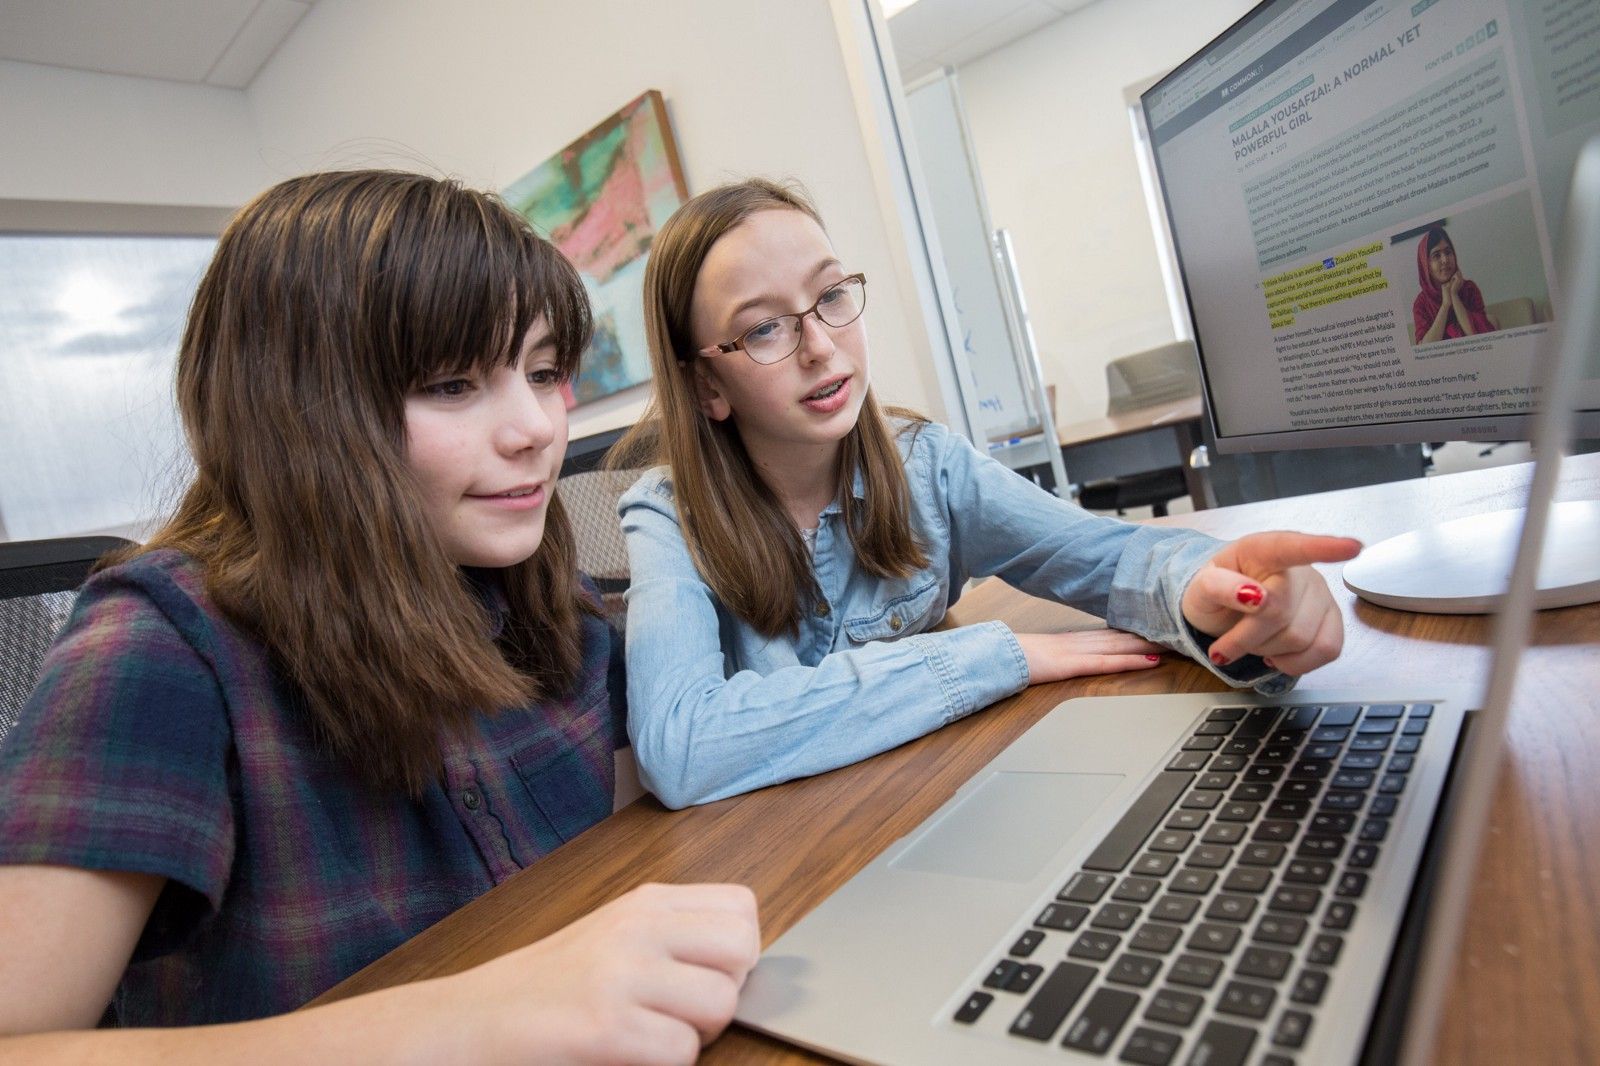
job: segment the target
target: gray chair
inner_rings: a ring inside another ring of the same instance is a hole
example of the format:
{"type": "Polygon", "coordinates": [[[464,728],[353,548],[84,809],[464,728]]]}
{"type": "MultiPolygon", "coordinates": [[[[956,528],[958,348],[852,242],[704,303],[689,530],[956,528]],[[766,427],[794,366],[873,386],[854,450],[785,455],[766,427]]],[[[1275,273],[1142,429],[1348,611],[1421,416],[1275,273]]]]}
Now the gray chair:
{"type": "Polygon", "coordinates": [[[72,538],[0,543],[0,744],[16,724],[19,712],[34,687],[46,652],[69,615],[78,589],[95,562],[109,552],[131,543],[118,537],[78,537],[72,538]]]}
{"type": "MultiPolygon", "coordinates": [[[[1201,391],[1196,351],[1192,341],[1183,340],[1115,359],[1106,368],[1108,391],[1107,415],[1115,415],[1199,395],[1201,391]]],[[[1078,502],[1087,509],[1123,513],[1130,507],[1150,506],[1155,517],[1166,516],[1169,502],[1189,494],[1183,465],[1173,466],[1092,481],[1080,487],[1078,502]]]]}

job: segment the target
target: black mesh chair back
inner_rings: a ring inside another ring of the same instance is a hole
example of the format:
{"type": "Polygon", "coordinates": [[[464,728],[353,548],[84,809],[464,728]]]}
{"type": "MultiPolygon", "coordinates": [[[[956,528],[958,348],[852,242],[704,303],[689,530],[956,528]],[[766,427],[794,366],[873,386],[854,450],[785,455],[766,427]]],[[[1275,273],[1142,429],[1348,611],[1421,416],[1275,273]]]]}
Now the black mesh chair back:
{"type": "Polygon", "coordinates": [[[642,476],[643,470],[610,470],[599,469],[566,474],[557,481],[557,489],[573,528],[578,568],[594,580],[602,595],[602,605],[608,618],[619,631],[624,629],[626,611],[624,596],[629,584],[629,560],[617,510],[620,496],[642,476]]]}
{"type": "Polygon", "coordinates": [[[45,654],[70,613],[77,591],[95,562],[104,555],[131,542],[115,537],[81,537],[0,543],[0,744],[16,724],[18,713],[34,687],[45,654]]]}

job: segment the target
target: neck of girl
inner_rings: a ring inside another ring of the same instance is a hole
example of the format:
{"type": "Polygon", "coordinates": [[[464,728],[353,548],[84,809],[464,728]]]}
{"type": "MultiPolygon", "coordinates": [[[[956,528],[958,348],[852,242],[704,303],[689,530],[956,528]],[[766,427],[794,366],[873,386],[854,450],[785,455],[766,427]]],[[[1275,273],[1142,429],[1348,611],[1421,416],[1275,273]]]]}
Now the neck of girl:
{"type": "Polygon", "coordinates": [[[841,443],[837,441],[819,445],[786,445],[779,449],[764,449],[749,452],[756,472],[776,496],[786,512],[800,529],[816,528],[819,514],[838,496],[837,459],[841,443]]]}

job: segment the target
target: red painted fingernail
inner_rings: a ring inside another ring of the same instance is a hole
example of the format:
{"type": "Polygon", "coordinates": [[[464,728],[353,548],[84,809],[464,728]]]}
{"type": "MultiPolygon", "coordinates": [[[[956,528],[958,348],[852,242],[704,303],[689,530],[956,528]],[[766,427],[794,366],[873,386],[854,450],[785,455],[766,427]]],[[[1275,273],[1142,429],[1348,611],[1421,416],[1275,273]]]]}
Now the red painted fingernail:
{"type": "Polygon", "coordinates": [[[1246,584],[1239,587],[1236,593],[1237,601],[1246,606],[1258,606],[1264,601],[1264,590],[1253,584],[1246,584]]]}
{"type": "Polygon", "coordinates": [[[1232,661],[1220,653],[1212,652],[1209,659],[1216,665],[1220,667],[1227,665],[1232,661]]]}
{"type": "Polygon", "coordinates": [[[1156,654],[1147,654],[1145,657],[1147,661],[1153,662],[1157,662],[1161,661],[1161,656],[1156,654]]]}

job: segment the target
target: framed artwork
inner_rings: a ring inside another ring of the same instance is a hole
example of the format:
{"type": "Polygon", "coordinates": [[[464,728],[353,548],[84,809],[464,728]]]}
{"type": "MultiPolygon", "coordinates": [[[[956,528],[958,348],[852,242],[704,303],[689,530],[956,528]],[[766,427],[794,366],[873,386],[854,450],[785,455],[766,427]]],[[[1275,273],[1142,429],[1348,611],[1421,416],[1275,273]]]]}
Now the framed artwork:
{"type": "Polygon", "coordinates": [[[569,408],[648,381],[650,372],[641,296],[643,272],[655,232],[688,196],[661,93],[650,89],[507,188],[502,197],[560,249],[580,271],[594,311],[595,335],[566,397],[569,408]]]}

